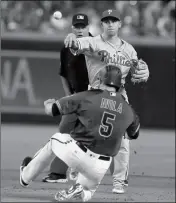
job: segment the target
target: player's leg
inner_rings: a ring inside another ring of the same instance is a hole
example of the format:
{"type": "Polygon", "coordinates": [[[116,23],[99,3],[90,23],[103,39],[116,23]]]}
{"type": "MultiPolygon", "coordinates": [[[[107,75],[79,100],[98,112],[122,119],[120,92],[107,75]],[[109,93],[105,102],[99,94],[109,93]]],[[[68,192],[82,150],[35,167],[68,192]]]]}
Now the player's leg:
{"type": "MultiPolygon", "coordinates": [[[[112,158],[109,159],[111,160],[99,160],[101,159],[96,160],[96,164],[90,164],[89,167],[91,167],[93,166],[92,170],[84,171],[86,172],[79,173],[78,178],[76,182],[83,186],[84,190],[84,191],[82,195],[83,200],[87,201],[91,199],[98,188],[103,178],[110,166],[112,161],[112,158]]],[[[91,163],[90,161],[89,163],[91,163]]],[[[87,167],[88,169],[88,166],[87,167]]]]}
{"type": "Polygon", "coordinates": [[[55,199],[58,201],[69,200],[72,198],[79,197],[84,201],[86,201],[90,200],[95,192],[104,176],[108,169],[111,163],[112,158],[111,158],[108,160],[101,160],[97,158],[91,158],[90,155],[85,154],[80,163],[82,163],[78,166],[77,170],[79,170],[80,171],[78,175],[78,177],[75,184],[73,184],[73,186],[67,190],[62,190],[58,192],[55,196],[55,199]]]}
{"type": "Polygon", "coordinates": [[[86,176],[85,174],[80,173],[79,172],[78,177],[76,181],[76,184],[80,184],[83,188],[82,198],[84,201],[88,201],[91,200],[94,194],[98,188],[99,184],[100,186],[101,181],[103,178],[106,172],[102,174],[100,174],[102,175],[95,178],[96,179],[91,179],[86,176]]]}
{"type": "Polygon", "coordinates": [[[55,196],[55,200],[60,201],[73,200],[77,199],[77,198],[82,200],[83,202],[91,200],[98,187],[99,186],[101,181],[104,176],[104,174],[103,174],[100,179],[100,175],[98,179],[97,178],[97,177],[93,179],[93,178],[88,177],[84,174],[80,173],[78,173],[78,177],[75,183],[69,188],[65,190],[61,190],[57,192],[55,196]]]}
{"type": "Polygon", "coordinates": [[[113,177],[113,192],[116,193],[123,193],[125,192],[124,187],[124,181],[127,180],[128,176],[129,164],[129,157],[130,153],[129,140],[125,138],[122,138],[122,141],[120,149],[118,153],[113,159],[112,163],[110,167],[110,171],[113,177]]]}
{"type": "Polygon", "coordinates": [[[65,161],[66,161],[67,165],[69,162],[72,163],[72,154],[70,154],[70,149],[69,143],[71,143],[73,139],[71,138],[69,134],[65,134],[57,133],[53,135],[49,141],[42,149],[38,151],[30,162],[26,164],[23,162],[23,166],[21,166],[20,175],[20,182],[22,186],[26,186],[28,184],[37,177],[42,170],[54,159],[56,155],[61,159],[65,161]]]}
{"type": "MultiPolygon", "coordinates": [[[[128,185],[128,179],[129,167],[129,163],[130,149],[129,140],[125,139],[125,141],[123,138],[120,150],[121,155],[116,155],[113,160],[111,165],[110,170],[111,174],[115,174],[113,175],[117,178],[114,178],[113,182],[114,184],[112,185],[116,185],[116,192],[117,190],[117,184],[114,183],[118,182],[116,180],[118,179],[118,175],[116,171],[117,171],[116,169],[118,166],[119,165],[122,170],[123,168],[123,162],[121,165],[121,159],[120,157],[122,156],[126,161],[124,162],[128,162],[126,167],[124,167],[124,170],[125,178],[123,182],[123,185],[122,187],[122,184],[121,183],[119,188],[120,189],[118,189],[120,193],[124,193],[125,191],[124,192],[124,187],[123,186],[129,186],[128,185]],[[123,153],[123,151],[126,151],[126,153],[123,153]],[[128,170],[125,170],[126,169],[128,170]]],[[[127,93],[124,87],[122,89],[121,87],[120,93],[124,96],[126,101],[129,103],[127,93]]],[[[119,176],[121,177],[120,173],[119,176]]],[[[119,170],[121,171],[120,168],[119,170]]],[[[121,182],[120,180],[119,182],[121,182]]]]}
{"type": "MultiPolygon", "coordinates": [[[[48,182],[53,183],[57,182],[64,183],[68,181],[67,177],[67,173],[68,167],[62,160],[57,157],[56,157],[51,164],[49,174],[45,177],[43,178],[43,182],[48,182]]],[[[63,115],[61,121],[59,125],[59,132],[64,133],[71,133],[69,132],[73,129],[77,118],[75,114],[69,114],[67,115],[63,115]]]]}
{"type": "Polygon", "coordinates": [[[35,154],[33,158],[29,163],[25,164],[25,158],[22,165],[20,168],[20,182],[22,186],[26,186],[39,175],[42,170],[44,170],[46,166],[48,166],[55,156],[53,152],[52,153],[51,142],[50,140],[46,145],[35,154]]]}

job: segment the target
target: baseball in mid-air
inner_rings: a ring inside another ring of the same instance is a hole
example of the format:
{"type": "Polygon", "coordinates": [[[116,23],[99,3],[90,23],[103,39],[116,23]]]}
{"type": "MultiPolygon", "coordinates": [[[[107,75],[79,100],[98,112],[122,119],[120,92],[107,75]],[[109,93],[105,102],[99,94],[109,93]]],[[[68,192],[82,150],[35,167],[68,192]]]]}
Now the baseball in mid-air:
{"type": "Polygon", "coordinates": [[[57,20],[61,19],[62,17],[62,13],[60,11],[56,11],[55,13],[54,11],[53,17],[57,20]]]}

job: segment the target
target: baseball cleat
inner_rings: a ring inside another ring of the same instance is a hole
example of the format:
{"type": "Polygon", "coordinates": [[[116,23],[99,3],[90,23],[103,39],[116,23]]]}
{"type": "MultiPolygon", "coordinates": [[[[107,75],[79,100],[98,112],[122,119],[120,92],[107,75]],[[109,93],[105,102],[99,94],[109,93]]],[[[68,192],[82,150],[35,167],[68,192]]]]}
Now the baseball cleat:
{"type": "Polygon", "coordinates": [[[64,183],[68,182],[68,178],[67,180],[66,175],[59,174],[55,173],[51,173],[49,174],[41,180],[43,181],[41,182],[55,183],[64,183]]]}
{"type": "Polygon", "coordinates": [[[123,185],[126,187],[128,187],[128,180],[125,180],[123,185]]]}
{"type": "Polygon", "coordinates": [[[62,201],[73,200],[78,199],[82,199],[83,188],[80,184],[76,184],[72,186],[67,190],[62,190],[57,193],[56,192],[55,199],[55,200],[60,202],[62,201]]]}
{"type": "Polygon", "coordinates": [[[113,188],[112,192],[117,194],[121,194],[125,193],[125,191],[123,185],[117,185],[113,188]]]}
{"type": "Polygon", "coordinates": [[[24,159],[20,167],[20,185],[24,187],[27,187],[28,186],[27,182],[26,184],[22,178],[22,173],[24,169],[29,163],[32,159],[31,157],[27,157],[25,158],[24,159]]]}

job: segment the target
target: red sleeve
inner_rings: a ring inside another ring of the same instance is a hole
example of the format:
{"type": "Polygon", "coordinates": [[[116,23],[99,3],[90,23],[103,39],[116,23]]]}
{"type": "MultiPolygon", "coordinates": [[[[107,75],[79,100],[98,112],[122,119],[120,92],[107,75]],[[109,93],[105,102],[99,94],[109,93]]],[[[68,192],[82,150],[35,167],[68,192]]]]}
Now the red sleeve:
{"type": "Polygon", "coordinates": [[[80,101],[78,97],[76,96],[78,95],[70,95],[72,96],[67,96],[60,99],[56,101],[57,107],[59,108],[60,114],[64,115],[67,114],[76,113],[78,110],[80,106],[80,101]]]}

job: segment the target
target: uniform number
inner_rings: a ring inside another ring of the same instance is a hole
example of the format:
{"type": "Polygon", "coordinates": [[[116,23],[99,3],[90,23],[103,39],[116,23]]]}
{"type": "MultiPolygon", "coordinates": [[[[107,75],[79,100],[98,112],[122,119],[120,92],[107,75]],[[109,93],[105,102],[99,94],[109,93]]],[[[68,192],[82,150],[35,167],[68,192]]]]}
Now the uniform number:
{"type": "Polygon", "coordinates": [[[112,114],[108,112],[103,112],[103,117],[102,115],[101,123],[99,128],[99,132],[100,136],[106,137],[110,137],[112,133],[113,129],[113,123],[112,125],[111,121],[114,121],[116,117],[116,115],[114,114],[112,114]]]}

